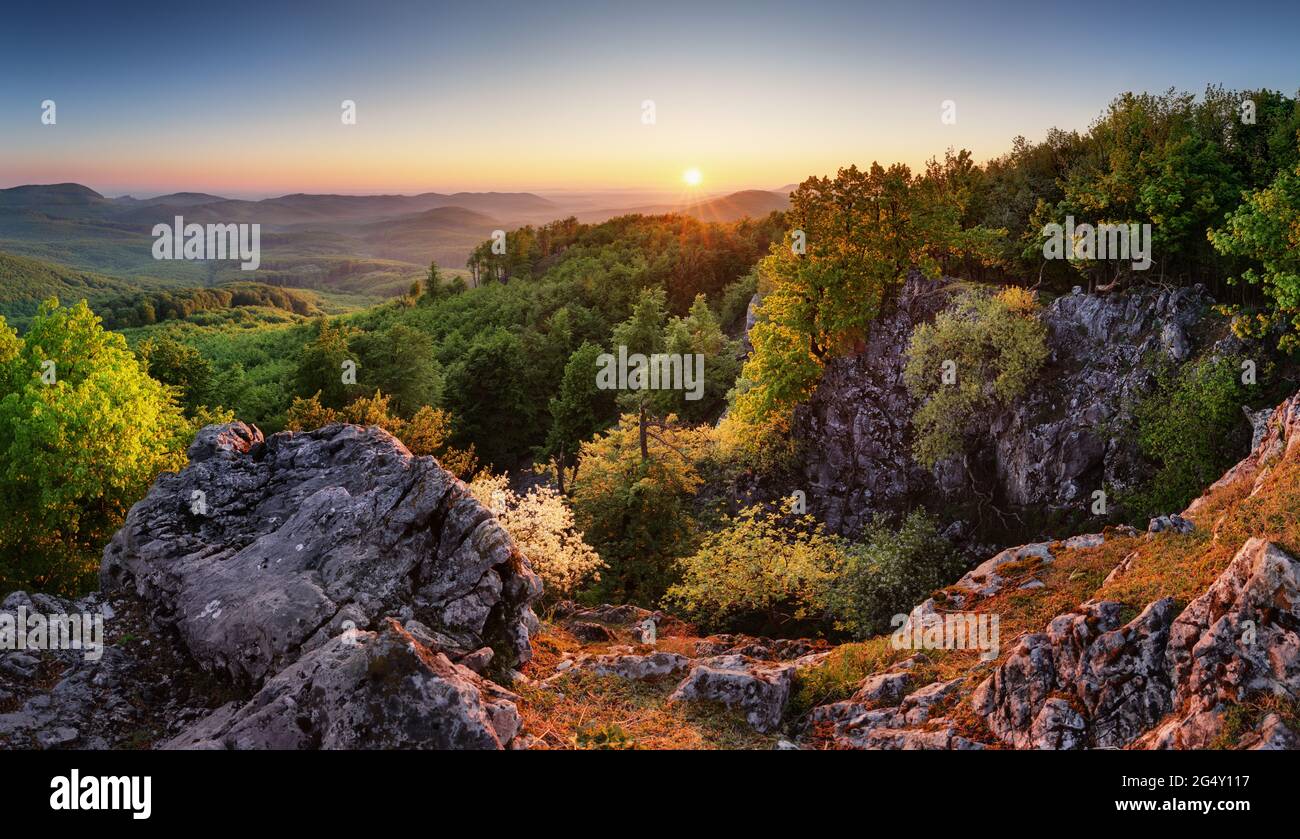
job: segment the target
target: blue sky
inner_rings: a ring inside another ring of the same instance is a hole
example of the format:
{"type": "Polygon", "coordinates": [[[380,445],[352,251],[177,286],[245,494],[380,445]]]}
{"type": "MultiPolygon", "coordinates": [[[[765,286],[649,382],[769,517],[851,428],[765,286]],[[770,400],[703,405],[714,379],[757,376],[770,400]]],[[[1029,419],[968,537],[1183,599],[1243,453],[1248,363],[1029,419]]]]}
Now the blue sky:
{"type": "Polygon", "coordinates": [[[980,160],[1004,151],[1016,134],[1038,139],[1052,126],[1084,129],[1121,90],[1203,89],[1209,81],[1235,88],[1269,87],[1293,94],[1300,85],[1300,4],[1100,3],[669,3],[259,3],[139,5],[124,3],[8,4],[0,37],[0,185],[76,180],[109,194],[199,189],[231,194],[669,186],[684,168],[699,167],[709,189],[777,186],[853,162],[903,160],[915,166],[950,146],[971,148],[980,160]],[[338,116],[343,98],[357,102],[358,124],[344,127],[338,116]],[[938,119],[942,100],[957,102],[958,123],[944,126],[938,119]],[[40,102],[57,102],[57,125],[40,124],[40,102]],[[655,125],[641,123],[641,102],[655,101],[655,125]]]}

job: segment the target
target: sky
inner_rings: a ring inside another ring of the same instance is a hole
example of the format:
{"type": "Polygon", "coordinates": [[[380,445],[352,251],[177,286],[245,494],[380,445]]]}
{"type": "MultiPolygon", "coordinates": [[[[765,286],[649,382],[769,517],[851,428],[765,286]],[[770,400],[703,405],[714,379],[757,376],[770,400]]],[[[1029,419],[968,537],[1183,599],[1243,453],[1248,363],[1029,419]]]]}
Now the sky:
{"type": "Polygon", "coordinates": [[[674,189],[688,169],[698,169],[704,192],[777,187],[850,164],[902,161],[915,167],[950,148],[969,148],[980,161],[999,155],[1017,134],[1040,140],[1052,126],[1084,130],[1121,91],[1203,90],[1208,82],[1236,89],[1267,87],[1294,95],[1300,85],[1300,3],[1016,2],[632,2],[317,2],[263,3],[7,3],[0,31],[0,186],[77,181],[108,195],[151,195],[185,189],[249,198],[293,192],[394,193],[471,190],[674,189]],[[41,124],[43,101],[55,102],[55,125],[41,124]],[[343,100],[356,102],[356,124],[341,120],[343,100]],[[955,123],[941,121],[945,100],[955,104],[955,123]]]}

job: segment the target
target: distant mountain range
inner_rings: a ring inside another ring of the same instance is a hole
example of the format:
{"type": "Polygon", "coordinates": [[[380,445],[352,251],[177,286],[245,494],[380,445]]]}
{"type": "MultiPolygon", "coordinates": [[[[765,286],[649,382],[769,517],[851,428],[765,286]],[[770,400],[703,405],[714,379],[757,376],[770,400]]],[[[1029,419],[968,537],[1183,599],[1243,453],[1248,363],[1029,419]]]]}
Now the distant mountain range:
{"type": "Polygon", "coordinates": [[[546,198],[530,192],[471,192],[382,195],[292,194],[258,200],[235,199],[201,192],[179,192],[142,199],[128,195],[111,199],[79,183],[64,183],[0,188],[0,250],[147,285],[200,285],[222,280],[257,280],[304,288],[338,287],[339,276],[353,279],[340,283],[350,291],[361,291],[359,276],[380,277],[381,293],[398,293],[434,259],[445,268],[462,269],[471,250],[497,231],[573,216],[591,224],[621,215],[683,213],[705,221],[730,222],[746,216],[759,217],[788,207],[788,190],[748,190],[687,200],[665,201],[643,192],[573,192],[546,198]],[[244,275],[230,266],[184,261],[157,261],[152,258],[153,225],[172,222],[177,215],[187,223],[256,223],[262,226],[262,268],[244,275]]]}
{"type": "Polygon", "coordinates": [[[631,214],[655,215],[671,213],[679,213],[693,216],[703,221],[726,222],[735,221],[744,217],[762,217],[774,211],[786,210],[789,206],[788,194],[776,191],[758,190],[745,190],[722,196],[696,200],[680,204],[657,204],[591,211],[577,212],[578,220],[586,222],[599,222],[615,216],[631,214]]]}

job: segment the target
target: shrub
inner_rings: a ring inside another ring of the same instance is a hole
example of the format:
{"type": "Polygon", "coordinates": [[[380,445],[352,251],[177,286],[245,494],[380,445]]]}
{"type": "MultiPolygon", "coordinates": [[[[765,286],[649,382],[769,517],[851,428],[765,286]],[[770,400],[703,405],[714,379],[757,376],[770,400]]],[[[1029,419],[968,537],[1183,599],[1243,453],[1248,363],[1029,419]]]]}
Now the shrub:
{"type": "Polygon", "coordinates": [[[949,583],[961,572],[963,565],[951,546],[937,531],[934,521],[922,511],[916,510],[908,515],[897,530],[890,528],[879,518],[868,528],[863,543],[851,547],[843,572],[833,581],[827,603],[837,618],[837,627],[848,631],[861,639],[888,631],[892,615],[908,612],[931,592],[949,583]]]}
{"type": "Polygon", "coordinates": [[[544,584],[544,600],[551,602],[571,596],[586,584],[600,580],[599,569],[605,565],[595,551],[584,541],[582,533],[576,529],[572,512],[562,495],[549,487],[535,487],[522,497],[511,489],[505,477],[482,472],[469,485],[471,493],[483,504],[493,510],[501,524],[512,536],[544,584]]]}
{"type": "Polygon", "coordinates": [[[286,429],[294,431],[315,429],[337,422],[381,427],[401,440],[413,455],[433,455],[444,468],[463,479],[468,478],[478,466],[472,443],[466,450],[449,445],[452,434],[452,417],[447,411],[423,406],[408,421],[391,414],[389,396],[377,391],[373,396],[355,399],[340,411],[321,405],[319,391],[310,398],[295,397],[286,415],[286,429]]]}
{"type": "Polygon", "coordinates": [[[1247,437],[1241,407],[1249,397],[1248,387],[1240,381],[1240,360],[1234,357],[1205,358],[1179,368],[1167,365],[1158,371],[1156,388],[1136,405],[1134,416],[1138,444],[1143,455],[1158,467],[1152,479],[1123,501],[1138,520],[1181,509],[1216,479],[1240,456],[1247,437]]]}
{"type": "Polygon", "coordinates": [[[699,550],[678,562],[683,580],[669,589],[668,603],[701,624],[716,628],[752,626],[759,621],[773,631],[791,622],[820,616],[825,610],[825,593],[833,578],[840,572],[846,562],[848,542],[827,533],[811,515],[794,516],[789,508],[777,514],[752,505],[724,522],[723,528],[708,535],[699,550]]]}
{"type": "Polygon", "coordinates": [[[914,330],[908,349],[904,377],[909,390],[920,402],[913,418],[915,458],[926,467],[962,453],[965,436],[980,415],[1020,397],[1047,357],[1046,328],[1034,315],[1036,303],[1032,292],[1012,287],[994,295],[984,291],[968,291],[958,296],[952,306],[938,315],[933,324],[922,324],[914,330]],[[945,380],[945,372],[955,373],[955,381],[945,380]]]}

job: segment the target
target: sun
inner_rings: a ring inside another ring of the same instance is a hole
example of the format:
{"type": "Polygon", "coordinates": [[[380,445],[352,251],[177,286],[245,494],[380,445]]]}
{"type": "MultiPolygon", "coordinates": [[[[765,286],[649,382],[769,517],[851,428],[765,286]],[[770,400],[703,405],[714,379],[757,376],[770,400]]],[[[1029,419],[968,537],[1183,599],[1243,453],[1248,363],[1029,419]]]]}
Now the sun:
{"type": "Polygon", "coordinates": [[[683,182],[689,186],[693,187],[698,186],[702,183],[703,177],[699,169],[693,167],[683,171],[682,178],[683,182]]]}

